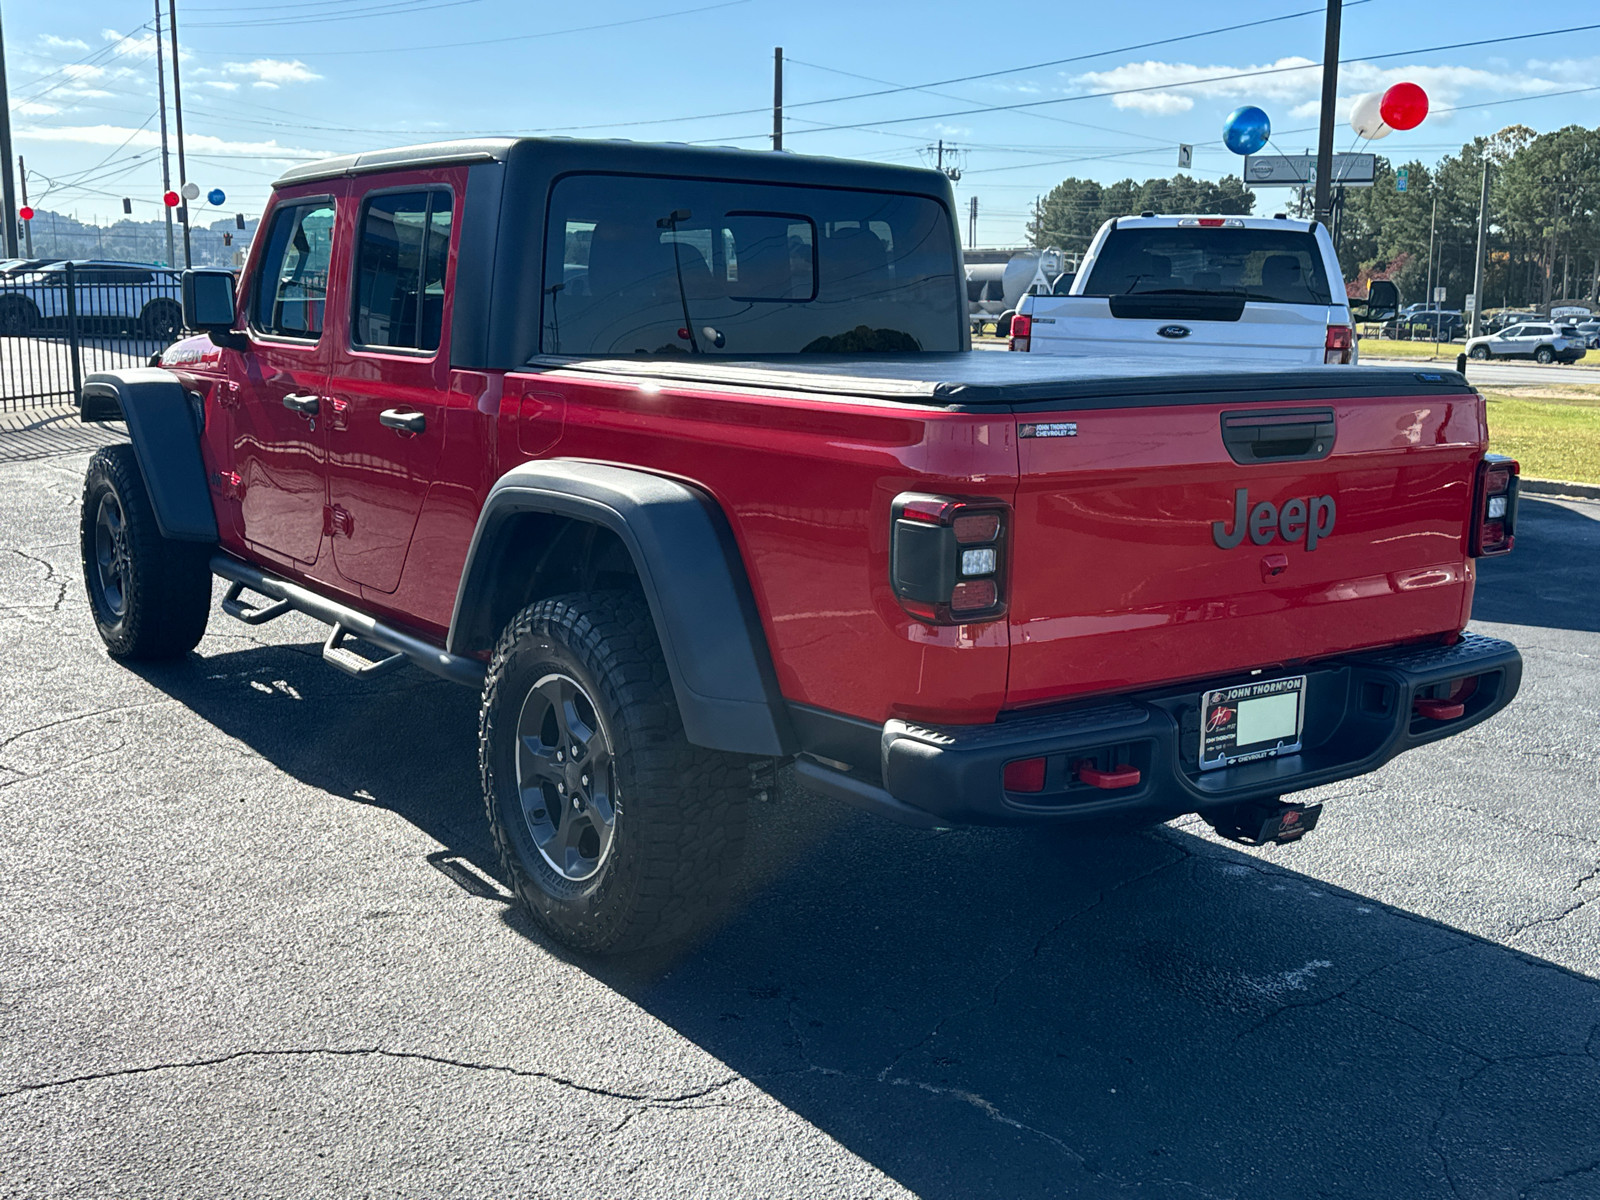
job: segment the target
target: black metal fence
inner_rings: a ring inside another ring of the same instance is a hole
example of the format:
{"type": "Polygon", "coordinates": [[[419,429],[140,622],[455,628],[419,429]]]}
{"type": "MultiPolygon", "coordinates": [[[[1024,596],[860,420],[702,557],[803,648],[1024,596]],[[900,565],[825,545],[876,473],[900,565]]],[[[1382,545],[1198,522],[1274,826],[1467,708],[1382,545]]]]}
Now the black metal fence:
{"type": "Polygon", "coordinates": [[[65,263],[43,270],[0,276],[0,412],[77,403],[83,379],[94,372],[143,365],[183,334],[179,272],[131,265],[81,266],[65,263]]]}

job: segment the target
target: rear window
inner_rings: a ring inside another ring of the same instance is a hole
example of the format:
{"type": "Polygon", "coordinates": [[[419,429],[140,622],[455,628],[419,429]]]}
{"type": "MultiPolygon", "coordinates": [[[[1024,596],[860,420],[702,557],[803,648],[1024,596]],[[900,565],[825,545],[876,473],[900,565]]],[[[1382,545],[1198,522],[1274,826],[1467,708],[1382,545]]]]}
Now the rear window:
{"type": "Polygon", "coordinates": [[[948,351],[960,349],[960,273],[949,218],[942,206],[927,197],[842,190],[648,177],[577,175],[561,179],[552,190],[547,229],[540,340],[543,353],[574,355],[703,353],[723,355],[948,351]]]}
{"type": "Polygon", "coordinates": [[[1097,296],[1144,294],[1243,296],[1247,300],[1281,303],[1326,305],[1333,302],[1316,237],[1309,232],[1269,229],[1146,227],[1111,230],[1094,264],[1083,294],[1097,296]]]}

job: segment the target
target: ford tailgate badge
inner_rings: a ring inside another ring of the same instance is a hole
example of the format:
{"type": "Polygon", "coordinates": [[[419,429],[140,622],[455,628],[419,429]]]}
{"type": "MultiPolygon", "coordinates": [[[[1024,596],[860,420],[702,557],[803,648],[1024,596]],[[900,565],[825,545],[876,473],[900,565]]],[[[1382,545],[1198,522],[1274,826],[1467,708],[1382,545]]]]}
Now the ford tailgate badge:
{"type": "Polygon", "coordinates": [[[1165,338],[1176,339],[1184,338],[1190,335],[1191,331],[1188,327],[1176,324],[1171,324],[1160,327],[1157,331],[1158,335],[1165,338]]]}

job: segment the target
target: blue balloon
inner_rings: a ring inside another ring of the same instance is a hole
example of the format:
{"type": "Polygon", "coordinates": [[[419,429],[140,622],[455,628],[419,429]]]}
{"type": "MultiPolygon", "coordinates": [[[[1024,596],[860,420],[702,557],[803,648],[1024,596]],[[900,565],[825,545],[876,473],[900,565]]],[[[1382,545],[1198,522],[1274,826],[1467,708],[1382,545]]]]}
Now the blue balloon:
{"type": "Polygon", "coordinates": [[[215,206],[220,206],[225,202],[226,196],[222,189],[216,188],[210,191],[207,196],[208,202],[215,206]]]}
{"type": "Polygon", "coordinates": [[[1224,141],[1228,149],[1239,155],[1249,155],[1257,153],[1269,141],[1271,130],[1270,121],[1264,110],[1254,106],[1242,106],[1229,115],[1224,124],[1224,141]]]}

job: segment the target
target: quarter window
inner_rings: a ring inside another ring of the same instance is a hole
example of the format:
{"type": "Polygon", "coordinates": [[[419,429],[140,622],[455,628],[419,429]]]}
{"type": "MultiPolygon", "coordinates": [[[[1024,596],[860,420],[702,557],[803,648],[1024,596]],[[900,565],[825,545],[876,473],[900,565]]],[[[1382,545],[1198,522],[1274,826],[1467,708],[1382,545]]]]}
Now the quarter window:
{"type": "Polygon", "coordinates": [[[288,337],[316,339],[322,332],[332,245],[335,211],[332,200],[320,200],[282,206],[274,215],[257,291],[255,327],[265,333],[288,337]]]}
{"type": "Polygon", "coordinates": [[[358,251],[352,336],[356,344],[371,347],[437,350],[440,343],[452,218],[452,196],[447,190],[435,190],[375,196],[364,206],[358,251]]]}

